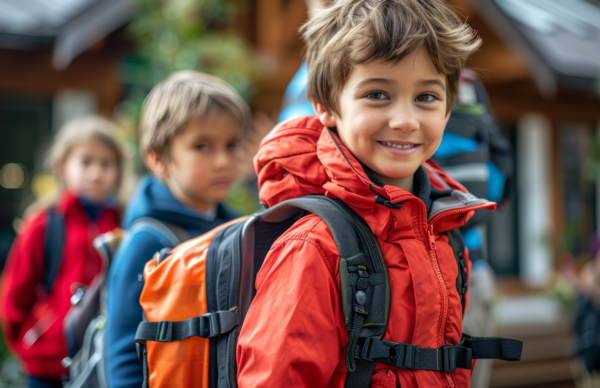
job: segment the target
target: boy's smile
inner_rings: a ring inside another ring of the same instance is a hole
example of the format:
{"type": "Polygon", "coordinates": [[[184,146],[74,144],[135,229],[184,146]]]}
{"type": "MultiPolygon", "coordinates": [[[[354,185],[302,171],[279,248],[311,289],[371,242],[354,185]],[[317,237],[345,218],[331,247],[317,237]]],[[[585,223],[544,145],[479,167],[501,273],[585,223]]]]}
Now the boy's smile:
{"type": "Polygon", "coordinates": [[[384,183],[412,191],[412,176],[419,166],[433,155],[440,144],[445,126],[449,117],[446,100],[446,77],[436,70],[425,48],[421,47],[397,62],[374,61],[354,66],[339,95],[338,99],[340,115],[325,111],[320,104],[315,104],[315,109],[322,123],[329,127],[336,127],[342,143],[351,151],[356,158],[372,170],[384,183]]]}

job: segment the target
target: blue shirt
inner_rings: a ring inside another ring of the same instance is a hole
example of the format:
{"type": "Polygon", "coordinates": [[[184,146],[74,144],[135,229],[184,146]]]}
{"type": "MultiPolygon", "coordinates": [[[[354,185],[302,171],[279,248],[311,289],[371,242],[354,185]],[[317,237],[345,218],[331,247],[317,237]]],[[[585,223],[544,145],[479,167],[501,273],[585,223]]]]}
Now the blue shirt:
{"type": "MultiPolygon", "coordinates": [[[[142,365],[137,355],[134,339],[138,324],[142,321],[143,311],[139,303],[140,297],[144,283],[142,276],[145,264],[152,258],[155,253],[166,247],[172,249],[172,245],[166,237],[156,230],[149,228],[136,228],[133,233],[128,233],[119,246],[108,274],[107,309],[106,358],[108,386],[112,388],[129,387],[141,387],[143,380],[142,365]]],[[[123,222],[123,228],[127,230],[135,220],[142,217],[150,217],[183,228],[191,238],[205,233],[225,222],[235,218],[233,214],[227,211],[222,205],[218,205],[215,219],[209,221],[203,218],[203,214],[180,202],[159,179],[150,175],[142,179],[135,194],[127,207],[123,222]]]]}

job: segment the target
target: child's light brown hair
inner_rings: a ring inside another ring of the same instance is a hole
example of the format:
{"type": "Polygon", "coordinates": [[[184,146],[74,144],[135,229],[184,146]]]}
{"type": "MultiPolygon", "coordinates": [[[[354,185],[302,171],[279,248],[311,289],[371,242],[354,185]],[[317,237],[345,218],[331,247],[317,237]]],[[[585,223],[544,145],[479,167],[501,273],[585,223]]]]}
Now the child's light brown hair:
{"type": "Polygon", "coordinates": [[[61,128],[55,137],[50,148],[46,162],[48,166],[59,178],[62,166],[74,149],[83,142],[89,140],[96,140],[110,149],[114,154],[118,172],[118,178],[115,192],[118,190],[123,176],[124,163],[117,135],[117,131],[115,125],[109,120],[100,116],[91,115],[71,120],[61,128]]]}
{"type": "Polygon", "coordinates": [[[202,120],[215,111],[224,111],[232,114],[239,120],[242,136],[250,125],[250,111],[248,106],[231,86],[220,79],[204,74],[191,71],[183,71],[175,73],[152,89],[145,101],[140,124],[142,153],[154,152],[161,156],[168,156],[168,147],[171,141],[188,122],[192,119],[202,120]]]}
{"type": "Polygon", "coordinates": [[[481,41],[471,27],[461,21],[445,0],[338,0],[335,5],[317,14],[300,29],[306,44],[306,56],[308,68],[307,96],[309,100],[319,103],[327,110],[339,116],[340,112],[338,96],[353,67],[372,61],[397,62],[421,46],[426,48],[437,71],[446,76],[447,112],[451,109],[457,94],[460,75],[467,59],[480,47],[481,41]]]}

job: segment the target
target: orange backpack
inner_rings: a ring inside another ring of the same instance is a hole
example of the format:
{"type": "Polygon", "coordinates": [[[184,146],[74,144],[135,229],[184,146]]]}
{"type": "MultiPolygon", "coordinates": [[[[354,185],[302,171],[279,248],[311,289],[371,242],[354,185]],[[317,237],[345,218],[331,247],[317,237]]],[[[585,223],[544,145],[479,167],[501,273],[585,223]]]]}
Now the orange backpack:
{"type": "MultiPolygon", "coordinates": [[[[446,345],[441,349],[420,348],[410,344],[401,344],[382,340],[386,328],[390,303],[390,294],[387,270],[376,239],[364,221],[342,201],[316,195],[311,195],[286,201],[249,217],[237,219],[176,247],[168,255],[158,254],[144,268],[145,285],[140,299],[146,319],[139,325],[136,336],[138,354],[144,365],[144,387],[200,387],[237,388],[236,348],[239,331],[255,294],[254,287],[256,276],[272,244],[302,216],[309,213],[319,216],[329,227],[339,252],[341,293],[349,338],[346,353],[347,377],[345,387],[369,388],[375,364],[383,363],[399,367],[451,372],[457,368],[471,368],[473,358],[499,358],[507,360],[520,360],[522,342],[510,339],[477,339],[465,336],[459,345],[446,345]],[[396,348],[418,350],[419,358],[396,357],[396,348]]],[[[462,297],[466,291],[466,274],[460,241],[456,240],[456,262],[461,270],[456,286],[462,297]]]]}

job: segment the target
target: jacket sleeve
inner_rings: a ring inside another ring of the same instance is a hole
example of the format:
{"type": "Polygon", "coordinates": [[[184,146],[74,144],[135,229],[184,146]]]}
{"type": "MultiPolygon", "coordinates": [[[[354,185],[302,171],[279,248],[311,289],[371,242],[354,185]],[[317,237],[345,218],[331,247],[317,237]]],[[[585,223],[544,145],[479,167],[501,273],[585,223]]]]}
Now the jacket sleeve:
{"type": "Polygon", "coordinates": [[[127,387],[138,387],[142,385],[143,379],[142,365],[137,355],[134,339],[138,324],[142,321],[143,313],[139,300],[144,284],[142,276],[145,264],[151,259],[155,253],[165,247],[171,247],[170,243],[157,232],[143,229],[138,230],[127,237],[120,246],[109,271],[107,287],[107,318],[106,351],[108,384],[110,388],[127,387]]]}
{"type": "Polygon", "coordinates": [[[44,272],[44,247],[47,216],[42,213],[26,221],[13,243],[3,272],[0,308],[2,316],[2,329],[6,340],[14,352],[22,357],[31,356],[30,352],[35,351],[36,347],[27,348],[23,346],[23,336],[28,329],[27,324],[32,322],[30,316],[38,298],[39,286],[42,282],[44,272]]]}
{"type": "Polygon", "coordinates": [[[274,248],[269,254],[257,278],[257,294],[244,321],[237,348],[238,384],[240,388],[258,388],[278,386],[315,388],[327,386],[333,379],[345,379],[344,353],[348,338],[346,331],[338,283],[322,257],[323,250],[305,240],[292,240],[274,248]]]}

